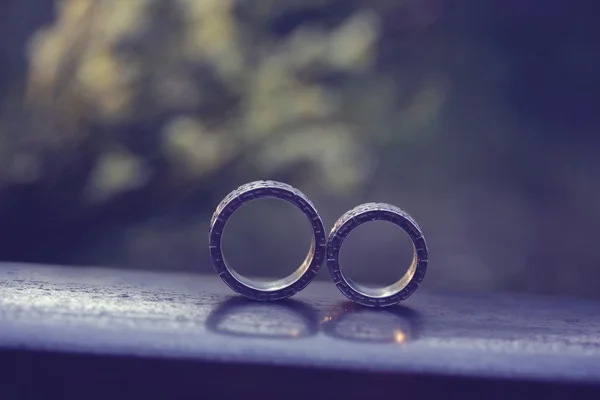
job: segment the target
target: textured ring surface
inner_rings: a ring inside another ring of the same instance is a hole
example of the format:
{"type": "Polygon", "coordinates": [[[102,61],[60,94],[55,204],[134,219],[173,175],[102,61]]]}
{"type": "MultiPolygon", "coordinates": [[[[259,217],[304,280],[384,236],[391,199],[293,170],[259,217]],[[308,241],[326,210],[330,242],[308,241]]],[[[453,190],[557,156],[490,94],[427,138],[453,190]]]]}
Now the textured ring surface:
{"type": "Polygon", "coordinates": [[[416,221],[407,213],[395,206],[383,203],[367,203],[358,206],[344,214],[335,224],[329,236],[327,248],[327,262],[330,273],[334,282],[340,291],[351,300],[362,305],[372,307],[384,307],[396,304],[408,298],[418,287],[425,275],[428,262],[428,252],[425,239],[416,221]],[[365,287],[354,282],[342,272],[339,262],[339,253],[344,240],[349,234],[353,230],[364,223],[376,220],[382,220],[390,222],[402,228],[409,236],[413,245],[413,260],[406,274],[398,281],[386,287],[373,289],[365,287]]]}
{"type": "Polygon", "coordinates": [[[326,237],[322,221],[314,206],[303,193],[289,185],[274,181],[257,181],[243,185],[226,196],[218,206],[211,219],[209,231],[209,246],[212,263],[216,271],[223,281],[235,292],[245,297],[260,301],[271,301],[285,299],[304,289],[316,275],[324,259],[326,250],[326,237]],[[275,198],[284,200],[298,207],[307,218],[311,226],[313,233],[310,249],[303,263],[291,274],[285,278],[266,282],[245,278],[230,268],[223,254],[222,247],[222,236],[227,222],[238,208],[249,202],[260,198],[275,198]]]}

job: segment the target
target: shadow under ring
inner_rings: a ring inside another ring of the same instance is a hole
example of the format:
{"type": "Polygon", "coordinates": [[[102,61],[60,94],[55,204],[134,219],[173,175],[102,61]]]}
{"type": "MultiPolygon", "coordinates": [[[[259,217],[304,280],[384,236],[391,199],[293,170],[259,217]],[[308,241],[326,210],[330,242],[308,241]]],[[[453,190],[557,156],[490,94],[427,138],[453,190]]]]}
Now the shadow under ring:
{"type": "Polygon", "coordinates": [[[318,311],[311,306],[300,301],[289,299],[276,303],[254,302],[244,298],[234,297],[219,304],[209,315],[205,323],[208,330],[218,334],[239,337],[273,338],[284,339],[298,339],[313,336],[319,331],[318,311]],[[238,323],[234,330],[223,325],[229,318],[238,316],[250,319],[250,324],[246,324],[238,323]],[[281,325],[286,318],[296,320],[298,327],[281,325]],[[265,311],[272,316],[265,318],[261,318],[260,311],[265,311]],[[278,324],[269,324],[269,318],[276,320],[278,324]],[[273,325],[277,326],[276,330],[273,325]]]}
{"type": "Polygon", "coordinates": [[[384,308],[374,310],[365,308],[352,302],[344,302],[327,311],[321,321],[321,330],[328,335],[340,339],[358,342],[375,343],[403,343],[414,340],[418,337],[420,314],[410,308],[403,306],[384,308]]]}
{"type": "Polygon", "coordinates": [[[332,279],[340,291],[349,299],[359,304],[370,307],[385,307],[394,305],[408,298],[414,293],[425,276],[428,262],[428,252],[425,239],[416,221],[407,213],[395,206],[383,203],[367,203],[358,206],[347,212],[336,222],[329,235],[327,247],[327,263],[332,279]],[[413,259],[405,275],[399,280],[391,285],[380,288],[370,288],[355,282],[343,273],[339,261],[339,253],[345,239],[352,230],[367,222],[381,220],[395,224],[404,230],[409,236],[413,245],[413,259]]]}
{"type": "Polygon", "coordinates": [[[324,259],[326,250],[326,237],[322,221],[315,207],[305,195],[297,189],[284,183],[273,181],[257,181],[243,185],[226,196],[218,206],[211,219],[209,231],[209,247],[212,263],[217,273],[226,284],[235,292],[248,298],[259,301],[273,301],[288,298],[304,289],[312,280],[317,273],[324,259]],[[227,222],[240,207],[248,202],[264,198],[274,198],[283,200],[292,204],[302,211],[309,223],[313,233],[310,248],[304,261],[294,272],[284,278],[269,281],[255,280],[244,277],[229,266],[223,253],[222,246],[222,238],[227,222]]]}

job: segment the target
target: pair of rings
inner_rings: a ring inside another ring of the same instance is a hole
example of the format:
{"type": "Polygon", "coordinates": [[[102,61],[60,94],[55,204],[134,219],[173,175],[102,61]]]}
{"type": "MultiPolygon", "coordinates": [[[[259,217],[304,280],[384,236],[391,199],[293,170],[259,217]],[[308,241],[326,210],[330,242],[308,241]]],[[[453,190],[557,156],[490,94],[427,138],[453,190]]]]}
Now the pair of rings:
{"type": "Polygon", "coordinates": [[[223,281],[235,292],[250,299],[261,301],[274,301],[288,298],[304,289],[314,278],[325,258],[332,278],[337,287],[347,298],[361,305],[372,307],[384,307],[396,304],[412,295],[424,278],[428,262],[428,254],[426,242],[417,223],[410,215],[393,205],[382,203],[368,203],[360,205],[342,215],[334,225],[327,238],[322,221],[313,204],[303,193],[290,185],[274,181],[257,181],[243,185],[226,196],[218,206],[211,219],[209,230],[209,246],[212,263],[216,271],[223,281]],[[313,233],[310,249],[303,263],[290,275],[281,279],[265,282],[248,279],[230,268],[223,254],[222,247],[222,236],[227,222],[238,208],[248,202],[259,198],[278,198],[291,203],[302,211],[310,223],[313,233]],[[369,288],[354,282],[341,271],[339,260],[339,255],[342,244],[351,231],[364,223],[381,219],[390,222],[402,228],[409,236],[413,245],[413,260],[408,270],[400,280],[384,288],[369,288]]]}

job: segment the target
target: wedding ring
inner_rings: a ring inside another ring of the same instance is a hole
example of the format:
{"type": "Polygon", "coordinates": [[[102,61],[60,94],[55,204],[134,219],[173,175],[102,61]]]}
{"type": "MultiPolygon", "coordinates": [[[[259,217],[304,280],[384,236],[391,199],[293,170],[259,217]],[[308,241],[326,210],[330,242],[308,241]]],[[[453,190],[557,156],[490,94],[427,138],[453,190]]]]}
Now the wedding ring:
{"type": "Polygon", "coordinates": [[[289,185],[274,181],[257,181],[243,185],[226,196],[218,206],[211,219],[209,233],[209,246],[212,263],[216,271],[223,281],[235,292],[250,299],[261,301],[271,301],[285,299],[304,289],[316,275],[325,257],[326,245],[326,237],[322,221],[314,206],[303,193],[289,185]],[[226,261],[222,249],[222,237],[227,222],[235,212],[243,205],[253,200],[262,198],[275,198],[284,200],[298,207],[304,214],[312,227],[313,235],[309,251],[303,263],[291,274],[285,278],[269,281],[265,281],[246,278],[233,270],[226,261]]]}
{"type": "Polygon", "coordinates": [[[382,203],[367,203],[358,206],[344,214],[335,224],[328,238],[327,253],[327,262],[330,273],[334,282],[338,288],[347,298],[361,305],[372,307],[384,307],[396,304],[406,299],[414,293],[425,276],[428,262],[428,253],[425,239],[417,223],[410,215],[393,205],[382,203]],[[339,253],[344,240],[352,230],[367,222],[381,220],[390,222],[402,228],[409,236],[413,245],[413,260],[406,273],[400,280],[388,286],[381,288],[370,288],[359,284],[353,281],[341,271],[339,260],[339,253]]]}

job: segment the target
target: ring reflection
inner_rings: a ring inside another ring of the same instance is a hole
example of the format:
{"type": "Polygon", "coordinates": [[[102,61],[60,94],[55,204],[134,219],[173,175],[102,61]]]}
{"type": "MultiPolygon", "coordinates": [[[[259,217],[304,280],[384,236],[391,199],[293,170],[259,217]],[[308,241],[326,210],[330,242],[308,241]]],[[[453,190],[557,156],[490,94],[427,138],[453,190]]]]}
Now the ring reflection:
{"type": "Polygon", "coordinates": [[[232,336],[245,337],[287,339],[298,339],[315,335],[318,330],[318,313],[310,306],[297,300],[286,300],[274,303],[255,302],[244,298],[235,297],[220,303],[208,317],[206,323],[207,329],[213,332],[232,336]]]}
{"type": "Polygon", "coordinates": [[[396,343],[401,344],[417,338],[417,329],[418,313],[404,306],[399,306],[383,309],[368,309],[351,302],[345,302],[328,311],[321,321],[321,329],[327,334],[336,338],[359,342],[382,343],[396,343]]]}

